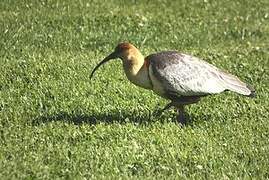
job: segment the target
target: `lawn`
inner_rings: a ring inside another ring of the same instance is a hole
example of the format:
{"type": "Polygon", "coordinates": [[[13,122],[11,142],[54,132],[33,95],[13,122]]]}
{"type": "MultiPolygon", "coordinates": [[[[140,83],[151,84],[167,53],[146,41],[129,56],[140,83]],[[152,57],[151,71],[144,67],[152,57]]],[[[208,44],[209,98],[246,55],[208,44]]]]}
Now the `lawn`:
{"type": "Polygon", "coordinates": [[[0,7],[0,179],[80,179],[85,178],[104,179],[108,178],[119,179],[135,178],[144,179],[169,178],[190,179],[264,179],[269,178],[269,21],[269,0],[228,0],[222,1],[204,0],[180,1],[164,0],[131,0],[127,1],[97,0],[62,1],[54,0],[1,0],[0,7]],[[187,108],[191,120],[185,127],[181,127],[175,122],[176,112],[172,110],[168,111],[157,117],[154,112],[163,107],[168,102],[149,91],[136,87],[128,81],[124,74],[121,61],[113,61],[98,70],[91,81],[89,77],[91,71],[98,62],[111,53],[117,44],[123,41],[128,41],[134,44],[146,55],[163,50],[178,50],[201,58],[238,76],[256,88],[257,97],[253,99],[228,92],[204,98],[201,102],[187,108]]]}

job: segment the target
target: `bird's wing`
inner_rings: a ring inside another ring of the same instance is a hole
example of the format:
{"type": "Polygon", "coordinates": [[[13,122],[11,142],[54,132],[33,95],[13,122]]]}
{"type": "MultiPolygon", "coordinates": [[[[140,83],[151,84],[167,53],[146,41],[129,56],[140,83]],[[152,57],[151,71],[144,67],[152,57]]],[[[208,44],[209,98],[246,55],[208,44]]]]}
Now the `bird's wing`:
{"type": "Polygon", "coordinates": [[[228,89],[248,96],[251,92],[246,86],[246,84],[239,80],[237,77],[220,70],[216,67],[210,64],[195,57],[173,51],[166,51],[155,54],[149,55],[146,59],[150,61],[150,66],[149,73],[152,80],[153,87],[158,91],[165,91],[159,93],[167,93],[167,92],[175,94],[175,95],[190,96],[204,95],[218,93],[228,89]]]}

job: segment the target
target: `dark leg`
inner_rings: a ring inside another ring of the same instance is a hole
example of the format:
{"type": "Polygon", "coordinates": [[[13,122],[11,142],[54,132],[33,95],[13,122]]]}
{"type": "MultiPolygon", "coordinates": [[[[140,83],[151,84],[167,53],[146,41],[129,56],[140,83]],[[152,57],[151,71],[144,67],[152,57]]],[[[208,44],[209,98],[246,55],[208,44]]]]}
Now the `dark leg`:
{"type": "Polygon", "coordinates": [[[201,97],[195,97],[187,96],[185,97],[181,97],[176,99],[169,103],[162,109],[157,111],[156,115],[158,116],[162,114],[162,112],[172,107],[175,107],[178,111],[179,115],[178,113],[177,119],[180,124],[185,125],[187,121],[187,117],[184,114],[184,105],[188,105],[193,104],[199,102],[200,98],[201,97]]]}
{"type": "Polygon", "coordinates": [[[182,105],[178,106],[178,113],[179,113],[177,118],[178,122],[182,124],[183,125],[187,124],[186,123],[186,117],[184,115],[184,107],[185,106],[182,105]]]}
{"type": "Polygon", "coordinates": [[[174,106],[175,107],[183,105],[186,105],[196,103],[201,99],[199,98],[195,98],[189,97],[191,98],[186,97],[186,99],[184,96],[183,98],[179,99],[181,98],[177,99],[177,101],[173,101],[169,103],[162,109],[158,111],[157,115],[163,114],[162,113],[162,112],[169,109],[174,106]]]}
{"type": "Polygon", "coordinates": [[[157,111],[156,115],[159,116],[166,110],[170,109],[173,105],[173,102],[168,103],[163,109],[157,111]]]}

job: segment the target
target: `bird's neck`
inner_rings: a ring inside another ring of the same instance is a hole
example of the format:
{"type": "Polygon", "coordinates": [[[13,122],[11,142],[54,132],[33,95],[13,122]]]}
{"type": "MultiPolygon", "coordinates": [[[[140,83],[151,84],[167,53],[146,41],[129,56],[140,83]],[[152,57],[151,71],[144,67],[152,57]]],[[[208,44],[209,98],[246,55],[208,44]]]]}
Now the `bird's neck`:
{"type": "Polygon", "coordinates": [[[151,81],[149,77],[149,71],[148,64],[145,62],[144,57],[138,50],[125,55],[123,62],[123,67],[127,77],[131,82],[138,86],[148,89],[152,89],[152,86],[151,81]]]}

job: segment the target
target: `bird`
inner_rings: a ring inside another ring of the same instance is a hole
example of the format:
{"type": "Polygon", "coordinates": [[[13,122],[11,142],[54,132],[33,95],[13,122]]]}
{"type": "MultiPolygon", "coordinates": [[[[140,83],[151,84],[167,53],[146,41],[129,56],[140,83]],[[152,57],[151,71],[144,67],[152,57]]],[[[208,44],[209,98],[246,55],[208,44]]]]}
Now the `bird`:
{"type": "Polygon", "coordinates": [[[238,77],[220,69],[213,65],[205,61],[194,56],[176,51],[163,51],[152,54],[145,57],[142,54],[134,45],[128,42],[122,42],[117,45],[114,51],[97,64],[90,74],[90,80],[98,68],[109,61],[115,59],[121,59],[122,61],[124,71],[129,81],[138,86],[152,91],[161,97],[171,101],[159,112],[162,112],[172,107],[176,108],[178,112],[177,121],[184,126],[187,122],[187,117],[184,110],[186,105],[197,103],[205,96],[221,93],[225,91],[231,91],[246,96],[251,97],[255,97],[255,91],[252,86],[240,80],[238,77]]]}

